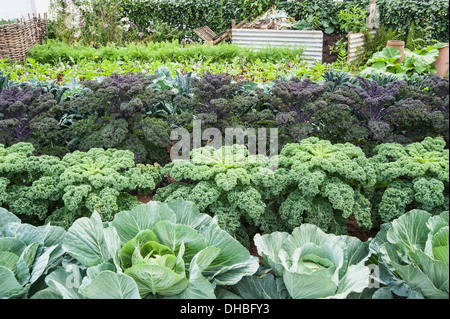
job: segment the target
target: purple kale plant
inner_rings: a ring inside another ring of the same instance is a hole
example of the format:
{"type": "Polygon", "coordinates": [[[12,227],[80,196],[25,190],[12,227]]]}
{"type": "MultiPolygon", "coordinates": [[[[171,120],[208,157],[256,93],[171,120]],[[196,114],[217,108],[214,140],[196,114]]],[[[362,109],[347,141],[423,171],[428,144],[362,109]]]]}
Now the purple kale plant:
{"type": "Polygon", "coordinates": [[[423,140],[426,136],[437,136],[441,130],[436,124],[445,122],[437,112],[436,105],[443,105],[441,97],[431,97],[430,93],[415,86],[409,85],[404,81],[400,80],[390,82],[385,85],[381,85],[376,81],[357,76],[357,85],[349,84],[339,87],[331,96],[331,102],[345,105],[349,108],[357,119],[357,125],[368,132],[364,138],[368,144],[377,144],[391,142],[406,144],[423,140]]]}
{"type": "Polygon", "coordinates": [[[3,90],[0,95],[0,143],[10,145],[19,142],[30,142],[35,146],[37,153],[51,145],[55,146],[60,140],[60,134],[59,123],[57,118],[61,111],[59,106],[51,93],[42,94],[41,89],[26,85],[21,88],[17,87],[13,87],[3,90]]]}
{"type": "Polygon", "coordinates": [[[401,88],[407,84],[403,81],[399,81],[391,82],[384,86],[379,85],[376,81],[365,79],[361,77],[357,77],[358,85],[348,84],[344,86],[340,86],[331,97],[332,102],[347,105],[358,120],[358,125],[367,130],[368,134],[367,138],[377,142],[383,141],[392,130],[392,126],[391,122],[396,118],[396,109],[395,105],[397,96],[401,88]]]}
{"type": "Polygon", "coordinates": [[[85,85],[92,91],[81,97],[64,103],[65,110],[76,110],[82,115],[80,120],[73,123],[67,130],[67,135],[71,149],[86,151],[94,147],[107,149],[108,148],[125,149],[133,152],[137,162],[157,161],[161,164],[168,159],[164,149],[170,145],[170,127],[161,119],[152,118],[147,114],[154,105],[166,100],[171,100],[173,92],[167,91],[159,91],[149,87],[153,79],[144,75],[131,73],[123,75],[114,74],[100,81],[86,81],[85,85]]]}
{"type": "Polygon", "coordinates": [[[315,124],[321,120],[316,116],[319,111],[326,107],[326,103],[322,96],[327,90],[327,85],[321,85],[314,83],[308,79],[304,80],[294,77],[288,81],[283,81],[277,80],[269,93],[259,90],[258,95],[261,102],[274,112],[274,119],[287,141],[292,142],[297,142],[313,133],[318,133],[319,127],[315,124]]]}
{"type": "Polygon", "coordinates": [[[193,95],[193,99],[183,96],[178,96],[174,99],[175,103],[184,107],[191,108],[196,114],[200,114],[200,118],[208,114],[214,115],[215,121],[221,121],[241,113],[243,109],[249,109],[252,105],[257,103],[257,98],[253,95],[240,93],[247,82],[245,81],[233,82],[233,77],[226,74],[213,74],[208,72],[199,78],[191,78],[191,90],[193,95]]]}

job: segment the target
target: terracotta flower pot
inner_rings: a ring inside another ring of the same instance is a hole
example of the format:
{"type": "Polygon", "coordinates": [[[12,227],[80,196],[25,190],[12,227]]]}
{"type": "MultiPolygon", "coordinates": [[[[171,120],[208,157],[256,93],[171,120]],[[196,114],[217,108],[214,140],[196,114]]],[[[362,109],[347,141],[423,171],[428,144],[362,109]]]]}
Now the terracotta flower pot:
{"type": "Polygon", "coordinates": [[[442,77],[446,77],[449,70],[449,43],[447,43],[446,47],[442,48],[439,49],[439,55],[434,64],[437,70],[437,75],[441,76],[442,77]]]}
{"type": "Polygon", "coordinates": [[[400,63],[404,58],[405,57],[404,53],[405,43],[404,41],[396,40],[389,40],[386,47],[388,48],[390,47],[394,47],[400,50],[402,56],[400,57],[402,58],[397,59],[396,62],[400,63]]]}

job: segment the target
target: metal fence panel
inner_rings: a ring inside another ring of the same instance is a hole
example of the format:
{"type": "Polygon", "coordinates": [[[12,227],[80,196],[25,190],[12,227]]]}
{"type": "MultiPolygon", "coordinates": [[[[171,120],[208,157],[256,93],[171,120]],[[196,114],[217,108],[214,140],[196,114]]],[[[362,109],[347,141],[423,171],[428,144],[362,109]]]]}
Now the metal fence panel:
{"type": "MultiPolygon", "coordinates": [[[[351,62],[357,59],[364,52],[365,38],[364,33],[350,33],[352,32],[348,33],[348,41],[347,58],[347,62],[351,62]]],[[[374,34],[377,32],[374,30],[369,33],[374,34]]]]}
{"type": "Polygon", "coordinates": [[[272,30],[250,29],[232,29],[232,43],[246,47],[251,47],[257,50],[269,46],[275,47],[279,46],[302,47],[304,48],[304,52],[302,56],[309,62],[317,61],[322,62],[323,35],[323,31],[289,30],[272,30]]]}

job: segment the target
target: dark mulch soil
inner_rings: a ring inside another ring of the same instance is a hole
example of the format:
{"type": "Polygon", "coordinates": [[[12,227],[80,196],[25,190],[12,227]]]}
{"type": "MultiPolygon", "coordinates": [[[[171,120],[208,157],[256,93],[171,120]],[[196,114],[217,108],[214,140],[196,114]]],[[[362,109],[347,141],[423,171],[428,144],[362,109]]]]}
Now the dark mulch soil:
{"type": "Polygon", "coordinates": [[[334,34],[328,34],[324,33],[323,36],[323,48],[322,57],[323,55],[322,62],[325,63],[332,63],[336,61],[338,57],[336,53],[331,53],[329,47],[330,46],[334,46],[336,42],[343,38],[347,37],[346,36],[345,34],[338,34],[332,33],[334,34]]]}
{"type": "Polygon", "coordinates": [[[151,201],[154,195],[152,194],[148,195],[144,195],[138,194],[140,195],[136,195],[137,198],[139,202],[143,203],[144,204],[145,204],[151,201]]]}
{"type": "Polygon", "coordinates": [[[354,216],[350,215],[348,219],[348,223],[346,224],[348,231],[349,236],[357,237],[359,239],[364,242],[365,242],[370,238],[374,238],[380,229],[378,228],[374,228],[370,230],[366,231],[363,230],[359,228],[356,220],[354,216]]]}

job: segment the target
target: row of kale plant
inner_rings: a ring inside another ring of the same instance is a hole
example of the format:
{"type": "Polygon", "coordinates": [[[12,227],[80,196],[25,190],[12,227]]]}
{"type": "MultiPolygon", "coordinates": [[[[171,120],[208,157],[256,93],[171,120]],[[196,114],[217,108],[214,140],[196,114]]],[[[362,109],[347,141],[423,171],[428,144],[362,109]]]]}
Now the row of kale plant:
{"type": "Polygon", "coordinates": [[[158,163],[163,165],[169,162],[168,150],[173,144],[170,135],[174,128],[185,128],[192,133],[194,119],[201,120],[203,128],[214,127],[224,132],[226,128],[278,128],[279,150],[285,144],[298,142],[307,137],[314,136],[336,143],[349,142],[361,147],[369,157],[374,147],[382,143],[393,142],[404,144],[421,141],[426,137],[443,137],[448,144],[449,80],[432,74],[425,76],[401,79],[376,74],[366,79],[358,76],[353,77],[343,71],[328,71],[324,73],[324,81],[316,82],[306,79],[281,77],[268,83],[262,84],[244,81],[235,82],[227,74],[206,74],[201,77],[192,77],[190,73],[173,78],[170,72],[159,71],[152,75],[128,73],[82,82],[71,82],[62,86],[38,81],[24,82],[8,81],[8,76],[0,73],[0,143],[9,146],[18,142],[28,142],[34,145],[36,155],[57,155],[61,157],[76,150],[87,151],[92,148],[113,148],[133,151],[137,163],[158,163]]]}
{"type": "Polygon", "coordinates": [[[111,221],[117,213],[139,205],[136,194],[152,194],[154,201],[171,202],[179,199],[195,203],[200,211],[216,218],[219,226],[248,247],[253,234],[280,231],[291,231],[304,223],[315,224],[327,233],[346,234],[350,216],[355,219],[360,229],[369,230],[391,221],[412,209],[424,209],[435,215],[449,209],[449,152],[443,139],[427,137],[422,142],[403,145],[396,143],[382,143],[375,148],[371,157],[366,156],[362,149],[350,143],[336,144],[312,136],[297,143],[287,144],[277,156],[250,155],[245,145],[224,146],[218,149],[210,146],[193,149],[190,160],[177,159],[164,166],[135,164],[133,152],[125,150],[93,148],[86,152],[76,151],[66,154],[63,159],[49,155],[34,156],[32,144],[20,142],[6,148],[0,144],[0,205],[20,217],[23,221],[36,225],[47,223],[67,228],[77,219],[97,211],[104,221],[111,221]],[[170,177],[171,182],[164,181],[164,177],[170,177]]]}

